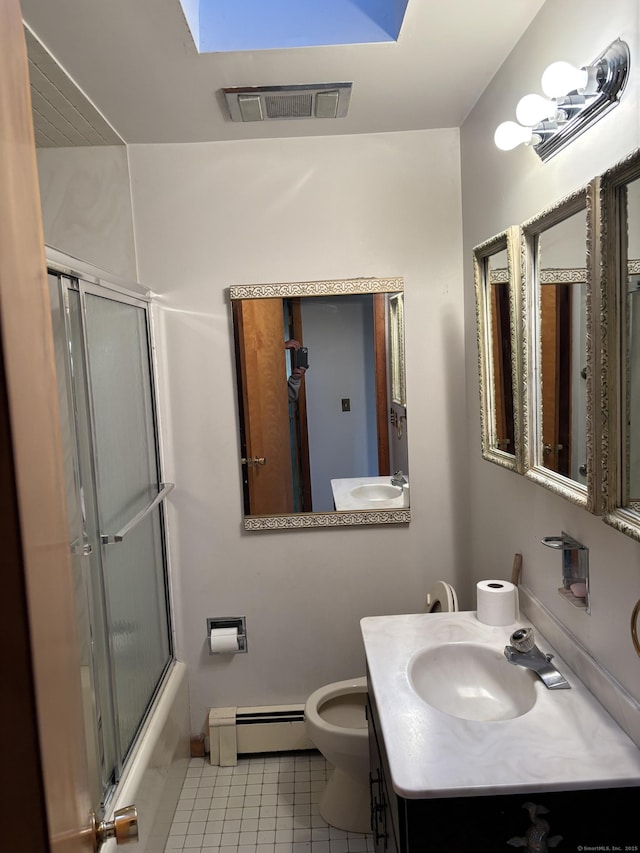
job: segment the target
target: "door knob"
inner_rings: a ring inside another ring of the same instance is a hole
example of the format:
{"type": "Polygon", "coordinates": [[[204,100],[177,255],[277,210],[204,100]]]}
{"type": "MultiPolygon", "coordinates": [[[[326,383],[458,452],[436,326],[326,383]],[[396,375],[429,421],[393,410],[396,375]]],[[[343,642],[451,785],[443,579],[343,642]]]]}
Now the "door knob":
{"type": "Polygon", "coordinates": [[[561,451],[565,448],[560,444],[553,445],[549,443],[545,443],[543,446],[543,452],[544,456],[561,451]]]}
{"type": "Polygon", "coordinates": [[[117,845],[124,845],[138,840],[138,816],[136,807],[132,805],[114,811],[113,820],[98,822],[94,812],[91,819],[94,838],[94,851],[97,853],[104,842],[110,838],[115,838],[117,845]]]}
{"type": "Polygon", "coordinates": [[[261,457],[256,456],[248,458],[242,457],[240,462],[248,467],[252,467],[266,464],[266,457],[261,457]]]}

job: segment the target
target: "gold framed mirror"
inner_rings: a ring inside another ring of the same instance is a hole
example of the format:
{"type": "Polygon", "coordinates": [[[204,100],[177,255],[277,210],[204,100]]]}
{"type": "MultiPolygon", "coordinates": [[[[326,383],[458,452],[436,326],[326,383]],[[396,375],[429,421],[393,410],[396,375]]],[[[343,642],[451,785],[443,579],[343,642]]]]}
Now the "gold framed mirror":
{"type": "Polygon", "coordinates": [[[393,404],[402,407],[406,407],[405,365],[404,358],[404,293],[400,292],[389,296],[389,335],[391,378],[391,399],[393,404]]]}
{"type": "Polygon", "coordinates": [[[593,258],[593,214],[595,203],[596,181],[587,185],[522,225],[521,240],[521,269],[525,323],[523,340],[524,372],[527,399],[524,422],[524,452],[526,476],[574,503],[596,512],[593,418],[593,381],[596,352],[592,306],[593,258]]]}
{"type": "Polygon", "coordinates": [[[605,427],[603,446],[604,455],[603,465],[609,473],[601,496],[605,522],[640,542],[640,149],[606,172],[602,176],[600,193],[602,226],[600,234],[602,299],[610,308],[604,323],[606,349],[602,383],[609,391],[607,405],[603,411],[605,427]]]}
{"type": "Polygon", "coordinates": [[[403,278],[397,277],[234,286],[229,289],[234,331],[245,530],[264,530],[407,523],[410,519],[407,419],[404,357],[403,278]]]}
{"type": "Polygon", "coordinates": [[[517,282],[518,268],[516,260],[519,243],[519,229],[514,226],[474,248],[474,271],[479,374],[482,454],[485,459],[515,471],[522,471],[521,417],[522,409],[520,367],[519,288],[517,282]]]}

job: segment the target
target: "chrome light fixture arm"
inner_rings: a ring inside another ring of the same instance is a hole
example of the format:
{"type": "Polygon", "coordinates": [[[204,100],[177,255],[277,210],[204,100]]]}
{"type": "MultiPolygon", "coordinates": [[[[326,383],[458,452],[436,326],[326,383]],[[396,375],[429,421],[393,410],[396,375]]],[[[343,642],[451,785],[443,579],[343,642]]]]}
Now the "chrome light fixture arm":
{"type": "Polygon", "coordinates": [[[518,105],[518,118],[521,123],[505,122],[496,130],[495,139],[496,145],[504,150],[515,148],[521,142],[533,148],[541,159],[545,162],[594,124],[618,103],[627,81],[630,61],[629,47],[618,38],[589,65],[578,69],[564,62],[554,63],[546,69],[542,77],[542,89],[550,100],[545,100],[542,96],[532,95],[525,96],[518,105]]]}

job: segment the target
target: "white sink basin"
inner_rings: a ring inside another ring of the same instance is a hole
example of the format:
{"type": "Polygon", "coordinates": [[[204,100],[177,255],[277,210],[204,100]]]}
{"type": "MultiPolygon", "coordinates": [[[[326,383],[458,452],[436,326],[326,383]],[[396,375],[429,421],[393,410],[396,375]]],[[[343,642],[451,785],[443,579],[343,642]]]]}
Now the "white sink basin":
{"type": "Polygon", "coordinates": [[[408,666],[409,683],[421,699],[438,710],[461,719],[483,721],[504,720],[517,717],[529,712],[536,702],[535,676],[531,671],[510,664],[499,650],[473,643],[452,643],[419,650],[410,660],[408,666]]]}
{"type": "MultiPolygon", "coordinates": [[[[408,799],[528,793],[524,801],[538,791],[637,786],[640,778],[640,752],[557,653],[552,662],[567,679],[573,689],[549,690],[535,674],[509,663],[502,654],[514,628],[527,626],[519,620],[510,626],[487,626],[478,620],[475,610],[363,617],[361,625],[367,661],[368,691],[375,701],[389,763],[390,783],[397,794],[408,799]]],[[[556,652],[536,629],[537,645],[544,654],[556,652]]]]}
{"type": "Polygon", "coordinates": [[[394,485],[382,483],[370,483],[354,487],[349,493],[357,500],[364,500],[374,502],[389,500],[393,500],[402,496],[402,488],[394,485]]]}
{"type": "Polygon", "coordinates": [[[390,476],[364,477],[332,479],[331,486],[335,509],[339,511],[366,510],[375,511],[387,509],[403,510],[409,508],[409,487],[408,482],[404,487],[392,485],[390,476]]]}

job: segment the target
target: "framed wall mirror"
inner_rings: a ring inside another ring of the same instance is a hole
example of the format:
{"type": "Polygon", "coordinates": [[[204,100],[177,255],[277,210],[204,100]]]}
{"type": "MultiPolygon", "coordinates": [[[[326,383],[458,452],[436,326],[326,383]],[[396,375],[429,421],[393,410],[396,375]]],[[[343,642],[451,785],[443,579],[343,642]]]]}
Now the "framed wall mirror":
{"type": "Polygon", "coordinates": [[[594,354],[592,327],[592,237],[595,181],[522,225],[522,276],[525,311],[524,347],[527,394],[528,398],[524,428],[526,475],[532,479],[575,503],[595,512],[592,414],[594,354]]]}
{"type": "Polygon", "coordinates": [[[514,471],[522,471],[521,424],[521,402],[519,312],[519,290],[516,279],[519,270],[515,260],[519,245],[518,228],[513,227],[474,248],[474,269],[480,390],[482,455],[486,459],[514,471]]]}
{"type": "Polygon", "coordinates": [[[229,289],[233,320],[238,394],[240,465],[242,475],[245,530],[264,530],[372,524],[407,523],[410,519],[407,419],[404,359],[403,279],[378,278],[236,286],[229,289]]]}
{"type": "Polygon", "coordinates": [[[603,275],[602,288],[603,299],[611,306],[607,355],[607,372],[603,380],[611,390],[606,420],[607,430],[603,444],[606,453],[609,472],[603,497],[605,521],[640,541],[640,150],[603,175],[600,196],[602,202],[601,267],[603,275]]]}

